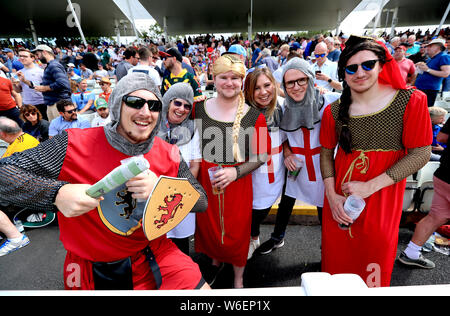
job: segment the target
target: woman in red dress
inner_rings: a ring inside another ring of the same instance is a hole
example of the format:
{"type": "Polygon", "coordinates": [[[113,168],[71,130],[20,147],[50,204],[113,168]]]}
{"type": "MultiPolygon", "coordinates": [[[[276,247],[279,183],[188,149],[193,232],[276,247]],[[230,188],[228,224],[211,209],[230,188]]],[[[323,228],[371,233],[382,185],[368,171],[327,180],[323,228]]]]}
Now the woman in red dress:
{"type": "Polygon", "coordinates": [[[348,40],[338,64],[339,77],[344,80],[344,90],[340,99],[325,110],[321,128],[321,169],[324,180],[326,196],[323,213],[322,246],[322,271],[333,274],[340,273],[354,273],[360,275],[368,286],[389,286],[397,249],[399,226],[401,216],[406,177],[423,167],[429,159],[432,137],[426,99],[425,95],[420,91],[406,87],[401,78],[398,66],[384,46],[372,39],[353,36],[348,40]],[[354,222],[344,211],[343,205],[348,195],[361,196],[367,204],[360,216],[354,222]],[[337,224],[351,225],[349,230],[342,230],[337,224]],[[334,158],[335,147],[338,151],[334,158]]]}
{"type": "MultiPolygon", "coordinates": [[[[201,216],[197,216],[197,221],[195,237],[195,250],[205,254],[212,259],[213,266],[220,267],[222,262],[231,263],[234,269],[234,288],[243,288],[243,274],[248,254],[253,201],[251,172],[263,164],[267,158],[267,150],[271,147],[265,117],[257,110],[246,104],[242,90],[242,85],[245,74],[245,67],[240,59],[230,54],[222,56],[217,59],[213,67],[214,82],[217,90],[217,97],[196,105],[194,114],[201,139],[202,159],[198,179],[207,193],[208,199],[208,209],[201,216]],[[210,180],[208,169],[220,165],[224,170],[218,171],[214,179],[210,180]]],[[[205,276],[206,281],[212,284],[216,277],[209,278],[205,276]]]]}

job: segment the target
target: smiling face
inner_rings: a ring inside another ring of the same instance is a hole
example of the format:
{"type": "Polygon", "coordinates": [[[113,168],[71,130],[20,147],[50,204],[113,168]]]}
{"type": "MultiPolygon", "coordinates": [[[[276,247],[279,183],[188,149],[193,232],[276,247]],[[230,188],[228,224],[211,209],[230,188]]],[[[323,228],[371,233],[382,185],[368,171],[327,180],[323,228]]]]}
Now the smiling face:
{"type": "Polygon", "coordinates": [[[180,124],[187,118],[190,113],[190,108],[191,110],[190,104],[186,101],[182,99],[178,98],[176,98],[170,102],[168,111],[167,116],[169,123],[174,124],[180,124]],[[181,103],[181,105],[177,106],[177,105],[181,103]]]}
{"type": "Polygon", "coordinates": [[[254,99],[257,106],[261,108],[264,108],[270,105],[275,95],[275,88],[271,81],[266,75],[263,74],[258,77],[254,90],[254,99]]]}
{"type": "Polygon", "coordinates": [[[286,71],[286,72],[283,79],[284,81],[286,93],[296,102],[301,102],[304,98],[309,84],[299,85],[297,82],[302,79],[304,80],[308,78],[304,73],[299,70],[294,69],[290,69],[286,71]],[[292,87],[288,87],[290,82],[295,82],[295,83],[292,87]]]}
{"type": "Polygon", "coordinates": [[[358,93],[362,93],[367,91],[378,84],[378,76],[382,69],[379,62],[377,62],[372,70],[367,71],[362,69],[361,63],[366,61],[378,59],[377,55],[371,51],[367,50],[364,50],[359,52],[354,55],[348,60],[347,65],[359,64],[357,71],[353,74],[345,73],[345,79],[347,83],[352,91],[358,93]]]}
{"type": "MultiPolygon", "coordinates": [[[[140,109],[136,109],[128,106],[123,101],[122,104],[119,124],[117,128],[117,132],[133,144],[141,143],[147,140],[158,122],[159,112],[154,112],[149,110],[148,104],[146,104],[140,109]]],[[[158,98],[151,92],[147,90],[137,90],[127,95],[143,98],[147,100],[158,100],[158,98]]]]}
{"type": "Polygon", "coordinates": [[[238,96],[241,90],[242,86],[242,78],[237,74],[232,71],[221,73],[215,76],[214,80],[217,92],[221,97],[228,98],[234,98],[238,96]]]}

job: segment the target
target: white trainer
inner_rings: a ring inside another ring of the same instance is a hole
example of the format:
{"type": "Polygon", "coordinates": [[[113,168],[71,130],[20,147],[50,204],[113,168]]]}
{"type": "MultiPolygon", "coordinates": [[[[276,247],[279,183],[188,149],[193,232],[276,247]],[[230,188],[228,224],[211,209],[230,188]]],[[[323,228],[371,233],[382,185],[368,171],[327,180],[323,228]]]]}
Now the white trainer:
{"type": "Polygon", "coordinates": [[[258,236],[258,239],[254,240],[253,238],[250,239],[250,243],[249,248],[247,260],[251,259],[255,251],[260,245],[260,240],[258,236]]]}

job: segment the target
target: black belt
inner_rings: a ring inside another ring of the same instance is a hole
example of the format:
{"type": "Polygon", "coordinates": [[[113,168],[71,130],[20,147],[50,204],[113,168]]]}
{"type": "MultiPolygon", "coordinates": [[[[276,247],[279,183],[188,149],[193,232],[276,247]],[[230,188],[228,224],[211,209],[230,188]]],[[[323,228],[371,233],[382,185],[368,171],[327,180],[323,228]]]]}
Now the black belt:
{"type": "MultiPolygon", "coordinates": [[[[127,258],[113,262],[94,262],[92,266],[95,288],[97,290],[133,290],[132,272],[131,257],[127,257],[127,258]]],[[[154,277],[156,288],[159,289],[162,283],[162,278],[159,266],[151,249],[147,246],[143,251],[144,254],[154,277]]]]}

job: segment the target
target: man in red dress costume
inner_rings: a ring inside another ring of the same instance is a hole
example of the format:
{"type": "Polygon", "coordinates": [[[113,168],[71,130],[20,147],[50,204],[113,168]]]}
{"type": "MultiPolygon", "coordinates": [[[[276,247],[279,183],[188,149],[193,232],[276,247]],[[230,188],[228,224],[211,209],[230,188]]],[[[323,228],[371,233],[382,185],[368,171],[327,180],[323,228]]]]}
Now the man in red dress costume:
{"type": "Polygon", "coordinates": [[[421,91],[406,88],[397,64],[384,46],[371,39],[352,36],[347,42],[339,60],[338,71],[340,78],[344,80],[344,90],[340,99],[325,110],[322,121],[320,137],[321,145],[321,170],[325,186],[325,199],[323,213],[322,244],[322,271],[333,274],[342,273],[356,273],[370,286],[389,286],[396,253],[406,177],[423,167],[430,158],[432,134],[425,96],[421,91]],[[366,205],[359,218],[352,220],[344,211],[344,203],[348,195],[356,195],[365,199],[366,205]],[[351,225],[350,230],[342,230],[337,224],[351,225]],[[338,151],[334,157],[336,145],[338,151]]]}
{"type": "Polygon", "coordinates": [[[67,252],[64,270],[64,281],[66,289],[181,289],[210,288],[204,281],[197,265],[177,248],[165,235],[149,242],[142,229],[141,221],[145,202],[138,202],[148,198],[159,175],[187,178],[201,196],[192,211],[204,211],[208,205],[205,192],[192,175],[177,150],[172,150],[172,146],[156,136],[160,124],[161,98],[160,91],[146,74],[134,73],[122,78],[110,97],[109,104],[113,121],[105,127],[86,129],[70,129],[35,148],[0,161],[0,198],[12,204],[33,209],[57,209],[60,228],[60,238],[67,252]],[[125,159],[140,154],[150,162],[150,170],[131,179],[114,192],[110,192],[100,199],[91,198],[85,192],[93,184],[101,179],[125,159]],[[129,216],[120,216],[125,199],[128,205],[129,216]]]}

